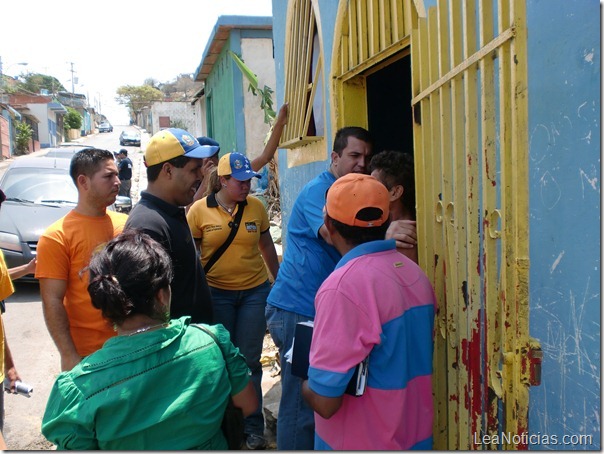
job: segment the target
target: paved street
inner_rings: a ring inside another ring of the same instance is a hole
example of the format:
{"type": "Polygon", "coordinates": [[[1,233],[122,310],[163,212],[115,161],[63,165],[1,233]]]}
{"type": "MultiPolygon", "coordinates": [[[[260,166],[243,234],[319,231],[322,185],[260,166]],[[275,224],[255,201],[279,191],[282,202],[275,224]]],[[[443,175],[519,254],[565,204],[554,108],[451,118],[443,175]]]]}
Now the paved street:
{"type": "Polygon", "coordinates": [[[30,398],[17,394],[5,393],[5,427],[4,434],[9,450],[31,450],[48,449],[53,446],[40,434],[40,425],[48,396],[55,378],[60,368],[60,359],[55,346],[47,331],[43,317],[38,285],[34,284],[22,284],[16,286],[16,293],[7,300],[6,311],[2,316],[8,341],[16,367],[23,381],[34,387],[30,398]]]}

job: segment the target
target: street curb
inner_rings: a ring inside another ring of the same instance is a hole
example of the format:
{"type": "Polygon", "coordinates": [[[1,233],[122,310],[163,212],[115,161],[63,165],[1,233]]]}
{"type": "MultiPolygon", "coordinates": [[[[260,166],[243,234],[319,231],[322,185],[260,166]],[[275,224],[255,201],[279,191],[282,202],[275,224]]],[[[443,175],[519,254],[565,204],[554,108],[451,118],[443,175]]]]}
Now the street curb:
{"type": "Polygon", "coordinates": [[[6,169],[14,160],[24,157],[33,157],[42,155],[48,151],[48,150],[49,149],[45,148],[23,155],[13,156],[9,158],[3,159],[0,163],[0,170],[6,169]]]}
{"type": "Polygon", "coordinates": [[[58,148],[62,147],[65,143],[79,143],[83,142],[85,138],[99,134],[95,132],[96,133],[90,133],[86,136],[81,137],[77,139],[74,139],[68,142],[63,142],[53,147],[42,148],[33,152],[28,153],[23,155],[14,155],[8,158],[2,159],[0,162],[0,170],[4,170],[16,159],[24,157],[31,157],[40,156],[48,152],[52,148],[58,148]]]}

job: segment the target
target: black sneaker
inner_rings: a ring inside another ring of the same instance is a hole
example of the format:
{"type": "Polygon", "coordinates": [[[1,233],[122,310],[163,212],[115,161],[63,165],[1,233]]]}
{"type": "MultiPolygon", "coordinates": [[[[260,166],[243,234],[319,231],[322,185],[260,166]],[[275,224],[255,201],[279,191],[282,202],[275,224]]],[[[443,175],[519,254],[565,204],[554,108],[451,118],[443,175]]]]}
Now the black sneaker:
{"type": "Polygon", "coordinates": [[[248,434],[246,440],[245,445],[248,450],[262,450],[266,448],[266,442],[265,438],[259,435],[253,434],[248,434]]]}

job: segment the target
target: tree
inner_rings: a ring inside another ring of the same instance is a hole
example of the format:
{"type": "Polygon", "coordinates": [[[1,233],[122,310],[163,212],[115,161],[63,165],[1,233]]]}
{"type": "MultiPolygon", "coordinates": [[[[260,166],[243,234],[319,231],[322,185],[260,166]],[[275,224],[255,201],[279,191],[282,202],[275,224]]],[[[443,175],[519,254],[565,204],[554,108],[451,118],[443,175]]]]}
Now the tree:
{"type": "Polygon", "coordinates": [[[32,137],[33,133],[31,126],[27,123],[18,121],[16,124],[16,136],[15,138],[16,154],[20,155],[26,153],[29,149],[29,143],[32,137]]]}
{"type": "Polygon", "coordinates": [[[127,86],[122,86],[117,89],[117,97],[115,98],[118,103],[127,107],[132,112],[138,116],[142,109],[149,106],[154,102],[164,100],[164,94],[159,90],[149,85],[136,86],[126,85],[127,86]]]}
{"type": "Polygon", "coordinates": [[[195,83],[191,74],[181,74],[177,76],[176,82],[174,84],[176,92],[183,93],[184,100],[188,98],[193,92],[195,87],[195,83]]]}
{"type": "Polygon", "coordinates": [[[188,128],[187,124],[181,119],[172,120],[171,118],[170,123],[170,127],[172,128],[176,128],[180,129],[187,130],[188,128]]]}
{"type": "Polygon", "coordinates": [[[23,76],[24,81],[21,85],[21,87],[33,93],[40,93],[42,89],[46,89],[49,93],[54,94],[60,91],[67,91],[61,83],[53,76],[46,75],[38,73],[30,73],[23,76]]]}
{"type": "Polygon", "coordinates": [[[143,84],[144,85],[150,86],[157,89],[161,88],[160,87],[160,82],[153,78],[146,78],[143,84]]]}
{"type": "Polygon", "coordinates": [[[70,107],[67,107],[67,113],[64,118],[64,125],[65,129],[80,129],[82,125],[83,120],[81,114],[76,110],[70,107]]]}
{"type": "Polygon", "coordinates": [[[163,92],[166,96],[171,97],[172,94],[177,92],[176,84],[173,82],[164,82],[166,83],[161,83],[158,88],[159,90],[163,92]]]}

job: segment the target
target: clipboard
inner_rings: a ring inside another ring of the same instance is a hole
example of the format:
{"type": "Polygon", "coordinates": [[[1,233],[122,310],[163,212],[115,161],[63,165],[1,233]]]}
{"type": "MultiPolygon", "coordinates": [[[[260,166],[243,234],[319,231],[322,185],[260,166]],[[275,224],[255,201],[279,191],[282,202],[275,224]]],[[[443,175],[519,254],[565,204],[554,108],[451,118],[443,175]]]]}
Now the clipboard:
{"type": "MultiPolygon", "coordinates": [[[[304,380],[308,379],[309,360],[309,356],[314,324],[311,320],[307,322],[300,322],[296,325],[293,345],[292,350],[291,374],[304,380]]],[[[368,376],[368,356],[362,362],[357,365],[353,374],[344,393],[357,397],[362,396],[366,388],[368,376]]]]}

